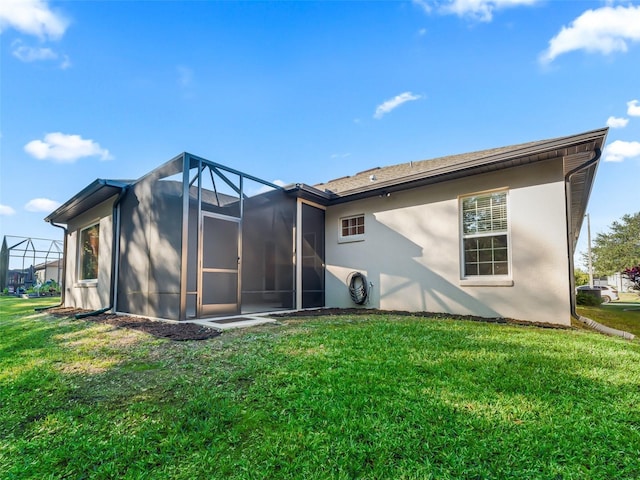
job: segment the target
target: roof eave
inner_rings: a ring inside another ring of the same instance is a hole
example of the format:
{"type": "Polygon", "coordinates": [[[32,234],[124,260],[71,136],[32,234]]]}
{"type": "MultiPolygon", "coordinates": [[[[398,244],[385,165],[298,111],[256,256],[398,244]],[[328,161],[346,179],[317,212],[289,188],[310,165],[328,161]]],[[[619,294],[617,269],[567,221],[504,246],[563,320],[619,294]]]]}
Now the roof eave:
{"type": "Polygon", "coordinates": [[[285,192],[292,196],[316,203],[323,206],[327,206],[332,203],[333,200],[339,198],[335,193],[320,190],[312,186],[302,183],[297,183],[283,187],[285,192]]]}
{"type": "Polygon", "coordinates": [[[67,224],[69,220],[82,213],[94,207],[115,195],[119,193],[130,185],[130,183],[118,180],[97,179],[55,210],[44,219],[48,223],[56,223],[67,224]]]}
{"type": "Polygon", "coordinates": [[[565,159],[565,171],[569,198],[567,208],[570,214],[569,222],[570,246],[572,252],[575,252],[578,240],[588,205],[589,200],[592,190],[606,136],[605,133],[601,143],[594,148],[594,154],[591,158],[585,159],[577,165],[565,159]],[[572,168],[567,169],[569,163],[572,168]],[[571,171],[576,171],[572,175],[571,171]]]}

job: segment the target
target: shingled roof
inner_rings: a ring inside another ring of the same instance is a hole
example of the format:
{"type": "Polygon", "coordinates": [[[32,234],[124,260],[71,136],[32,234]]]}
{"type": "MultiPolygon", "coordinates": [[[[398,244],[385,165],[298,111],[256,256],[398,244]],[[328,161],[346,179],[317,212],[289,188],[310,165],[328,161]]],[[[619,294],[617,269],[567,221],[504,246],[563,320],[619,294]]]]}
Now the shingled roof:
{"type": "Polygon", "coordinates": [[[481,173],[544,160],[585,152],[594,152],[595,147],[602,147],[608,129],[601,129],[581,134],[531,142],[461,154],[374,168],[349,176],[314,185],[314,188],[330,195],[343,198],[384,189],[392,191],[402,188],[411,188],[413,183],[426,184],[466,176],[472,173],[481,173]]]}
{"type": "Polygon", "coordinates": [[[568,232],[570,240],[570,249],[575,250],[602,149],[608,132],[608,127],[579,134],[456,155],[375,168],[312,186],[301,184],[291,185],[286,189],[303,198],[325,205],[333,205],[369,197],[386,195],[399,191],[455,179],[558,158],[562,158],[567,190],[568,232]]]}
{"type": "Polygon", "coordinates": [[[465,164],[480,159],[534,145],[537,142],[530,142],[515,146],[490,149],[475,152],[453,155],[426,160],[422,160],[382,167],[377,167],[363,171],[351,176],[347,176],[331,180],[322,184],[314,185],[317,189],[334,193],[339,195],[379,187],[382,183],[396,182],[422,175],[426,176],[444,169],[457,168],[464,168],[465,164]]]}

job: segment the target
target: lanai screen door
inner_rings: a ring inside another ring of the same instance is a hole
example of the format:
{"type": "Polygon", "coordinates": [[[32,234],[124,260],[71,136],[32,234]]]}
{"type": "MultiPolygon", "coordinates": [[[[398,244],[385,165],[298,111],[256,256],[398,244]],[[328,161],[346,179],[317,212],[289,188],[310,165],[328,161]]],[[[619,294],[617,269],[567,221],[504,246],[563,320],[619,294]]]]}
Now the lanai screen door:
{"type": "Polygon", "coordinates": [[[293,308],[296,300],[294,255],[295,241],[296,199],[287,194],[282,187],[190,154],[185,154],[185,173],[182,178],[183,210],[181,282],[181,319],[201,318],[288,309],[293,308]]]}
{"type": "Polygon", "coordinates": [[[324,210],[306,204],[302,204],[302,307],[306,308],[323,307],[325,303],[325,244],[324,240],[325,230],[325,214],[324,210]]]}
{"type": "Polygon", "coordinates": [[[236,314],[240,312],[240,280],[239,271],[240,253],[239,249],[240,219],[202,211],[201,257],[200,279],[201,291],[199,308],[200,316],[230,314],[236,314]]]}

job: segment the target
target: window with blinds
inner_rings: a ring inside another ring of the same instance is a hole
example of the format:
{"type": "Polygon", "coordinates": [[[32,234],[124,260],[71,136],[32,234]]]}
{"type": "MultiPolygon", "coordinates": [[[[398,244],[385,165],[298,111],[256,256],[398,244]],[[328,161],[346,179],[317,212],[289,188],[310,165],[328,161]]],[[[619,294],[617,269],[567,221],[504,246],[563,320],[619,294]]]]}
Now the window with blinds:
{"type": "Polygon", "coordinates": [[[462,234],[462,242],[464,265],[463,276],[505,276],[509,274],[507,195],[507,191],[500,191],[461,197],[462,234]]]}

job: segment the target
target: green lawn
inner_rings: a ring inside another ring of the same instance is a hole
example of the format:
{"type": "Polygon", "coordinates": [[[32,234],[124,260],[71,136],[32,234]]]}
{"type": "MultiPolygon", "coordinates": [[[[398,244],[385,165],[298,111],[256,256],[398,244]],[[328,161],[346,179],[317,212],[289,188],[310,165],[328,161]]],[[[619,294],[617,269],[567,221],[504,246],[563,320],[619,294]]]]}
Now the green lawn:
{"type": "MultiPolygon", "coordinates": [[[[633,293],[619,293],[619,298],[620,298],[618,303],[635,303],[640,304],[640,294],[635,292],[633,293]]],[[[614,302],[614,304],[616,303],[618,302],[614,302]]]]}
{"type": "Polygon", "coordinates": [[[31,311],[35,302],[0,298],[0,478],[201,479],[325,478],[412,479],[494,478],[631,479],[640,477],[640,344],[589,332],[392,316],[324,317],[303,320],[285,319],[281,324],[231,332],[207,341],[177,342],[156,339],[145,334],[82,320],[58,319],[31,311]]]}
{"type": "Polygon", "coordinates": [[[640,339],[640,295],[628,293],[624,293],[620,295],[620,301],[613,302],[595,307],[577,306],[577,312],[581,315],[589,318],[607,326],[632,333],[640,339]]]}

